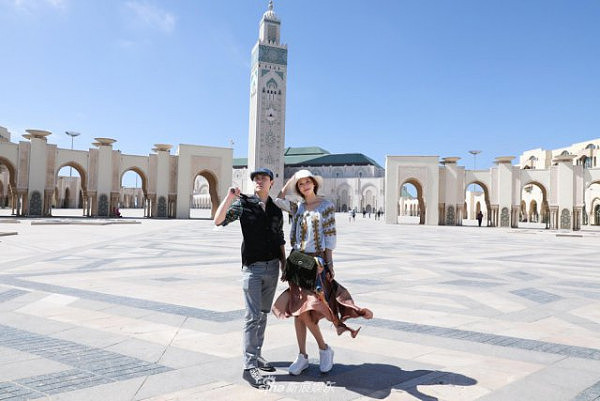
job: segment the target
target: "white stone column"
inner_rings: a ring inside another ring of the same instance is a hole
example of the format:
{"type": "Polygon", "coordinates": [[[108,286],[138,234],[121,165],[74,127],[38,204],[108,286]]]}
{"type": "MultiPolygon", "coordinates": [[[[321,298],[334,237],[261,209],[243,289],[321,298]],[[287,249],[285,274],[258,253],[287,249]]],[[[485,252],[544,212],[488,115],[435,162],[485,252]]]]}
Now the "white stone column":
{"type": "Polygon", "coordinates": [[[170,217],[169,210],[169,200],[170,170],[169,166],[171,145],[167,144],[154,144],[157,154],[157,166],[156,189],[155,199],[157,200],[155,207],[156,214],[153,217],[165,218],[170,217]],[[164,204],[160,203],[161,198],[164,199],[164,204]]]}
{"type": "Polygon", "coordinates": [[[102,217],[107,217],[111,215],[112,191],[113,170],[112,153],[113,149],[112,145],[116,140],[109,138],[95,138],[95,139],[99,145],[98,154],[98,167],[97,188],[95,205],[95,215],[102,217]]]}
{"type": "Polygon", "coordinates": [[[496,158],[495,162],[498,166],[497,186],[498,190],[498,208],[497,212],[498,226],[507,227],[511,227],[511,214],[512,202],[513,180],[513,171],[512,160],[516,157],[512,156],[502,156],[496,158]]]}
{"type": "Polygon", "coordinates": [[[46,137],[52,134],[48,131],[28,129],[26,138],[30,139],[31,145],[31,151],[29,157],[29,165],[28,192],[26,196],[28,201],[29,207],[25,214],[32,216],[43,216],[45,208],[45,193],[46,179],[47,157],[47,141],[46,137]]]}

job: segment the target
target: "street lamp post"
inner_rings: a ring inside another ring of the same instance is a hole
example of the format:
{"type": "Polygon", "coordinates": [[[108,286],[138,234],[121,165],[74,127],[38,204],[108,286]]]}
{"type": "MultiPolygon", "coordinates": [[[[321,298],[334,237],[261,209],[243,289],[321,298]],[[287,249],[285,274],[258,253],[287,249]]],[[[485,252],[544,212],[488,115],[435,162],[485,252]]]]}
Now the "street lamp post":
{"type": "Polygon", "coordinates": [[[477,154],[481,153],[481,150],[469,150],[469,153],[473,155],[474,161],[474,171],[476,168],[476,158],[477,154]]]}
{"type": "MultiPolygon", "coordinates": [[[[469,150],[469,153],[473,155],[474,164],[473,165],[473,170],[476,170],[476,158],[477,154],[481,153],[481,150],[469,150]]],[[[471,189],[471,198],[470,203],[472,199],[473,201],[473,195],[475,191],[475,184],[472,184],[471,189]]]]}
{"type": "MultiPolygon", "coordinates": [[[[80,134],[79,132],[69,131],[64,132],[69,136],[71,137],[71,150],[73,150],[74,137],[79,136],[80,134]]],[[[72,175],[72,168],[70,165],[70,178],[72,175]]]]}
{"type": "MultiPolygon", "coordinates": [[[[469,150],[469,153],[473,155],[474,165],[473,170],[476,170],[476,158],[477,154],[481,153],[481,150],[469,150]]],[[[473,188],[472,186],[473,192],[475,188],[473,183],[473,188]]]]}

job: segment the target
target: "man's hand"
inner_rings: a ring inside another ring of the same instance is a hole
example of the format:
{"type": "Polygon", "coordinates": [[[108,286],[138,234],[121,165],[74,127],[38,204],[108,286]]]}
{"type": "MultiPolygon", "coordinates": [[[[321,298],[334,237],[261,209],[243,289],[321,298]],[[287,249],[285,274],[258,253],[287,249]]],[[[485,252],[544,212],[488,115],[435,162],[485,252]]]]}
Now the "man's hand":
{"type": "Polygon", "coordinates": [[[240,188],[236,187],[230,187],[228,191],[228,193],[227,197],[232,200],[240,196],[241,191],[240,188]]]}
{"type": "Polygon", "coordinates": [[[286,260],[287,259],[283,258],[279,260],[281,261],[280,262],[281,278],[279,279],[283,282],[285,282],[287,281],[286,272],[286,260]]]}
{"type": "Polygon", "coordinates": [[[236,198],[240,196],[240,189],[237,187],[230,187],[225,198],[218,207],[214,217],[213,221],[216,226],[220,226],[224,221],[226,217],[227,210],[236,198]]]}

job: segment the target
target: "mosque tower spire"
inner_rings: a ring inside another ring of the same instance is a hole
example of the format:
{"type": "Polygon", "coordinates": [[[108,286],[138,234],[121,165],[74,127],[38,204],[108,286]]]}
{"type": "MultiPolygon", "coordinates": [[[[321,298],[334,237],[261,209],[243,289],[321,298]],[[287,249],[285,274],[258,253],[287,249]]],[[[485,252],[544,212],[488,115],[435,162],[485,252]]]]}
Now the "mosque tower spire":
{"type": "Polygon", "coordinates": [[[259,27],[259,38],[252,50],[250,89],[248,171],[252,171],[258,168],[265,167],[270,169],[274,172],[275,182],[271,192],[276,194],[283,185],[284,171],[285,125],[287,68],[287,45],[280,42],[281,19],[275,14],[272,0],[268,4],[268,10],[263,14],[259,27]]]}

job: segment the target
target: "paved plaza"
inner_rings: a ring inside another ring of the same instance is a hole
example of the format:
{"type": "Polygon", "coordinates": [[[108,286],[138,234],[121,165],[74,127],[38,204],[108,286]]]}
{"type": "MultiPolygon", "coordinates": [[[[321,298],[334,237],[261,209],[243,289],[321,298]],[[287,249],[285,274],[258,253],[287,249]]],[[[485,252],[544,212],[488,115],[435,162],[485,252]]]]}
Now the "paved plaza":
{"type": "Polygon", "coordinates": [[[331,324],[321,324],[327,342],[335,349],[335,367],[325,376],[318,370],[318,348],[309,335],[310,368],[300,377],[288,376],[287,367],[297,354],[293,321],[269,317],[264,354],[277,367],[270,390],[254,390],[242,380],[241,339],[243,304],[241,288],[240,253],[241,234],[238,223],[217,230],[209,220],[87,219],[24,219],[0,218],[0,235],[0,247],[0,400],[42,399],[47,400],[355,400],[376,399],[433,401],[438,400],[579,401],[600,399],[600,231],[561,231],[463,227],[392,225],[357,215],[354,223],[344,214],[338,214],[338,248],[334,254],[337,279],[350,290],[358,304],[372,309],[376,317],[370,321],[359,319],[347,323],[352,327],[363,326],[357,338],[336,335],[331,324]]]}

